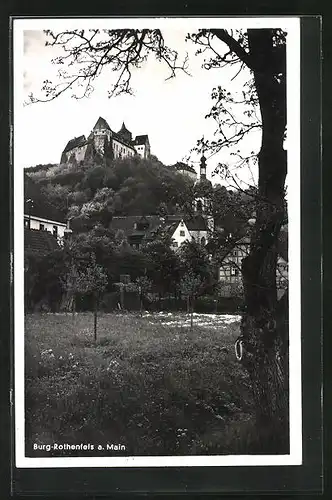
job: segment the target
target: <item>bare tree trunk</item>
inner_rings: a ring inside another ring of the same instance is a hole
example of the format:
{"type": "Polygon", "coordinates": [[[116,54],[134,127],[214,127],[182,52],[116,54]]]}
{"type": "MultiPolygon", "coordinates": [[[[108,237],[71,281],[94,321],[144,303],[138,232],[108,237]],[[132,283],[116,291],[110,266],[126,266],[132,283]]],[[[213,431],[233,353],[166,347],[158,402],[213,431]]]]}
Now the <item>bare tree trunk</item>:
{"type": "Polygon", "coordinates": [[[276,54],[272,38],[271,30],[248,30],[249,44],[254,63],[254,77],[262,115],[263,129],[261,149],[259,155],[259,199],[256,212],[256,223],[251,240],[250,255],[243,260],[242,265],[246,310],[242,320],[241,331],[244,348],[243,363],[250,375],[257,412],[257,426],[261,442],[261,452],[268,453],[288,452],[288,363],[287,320],[285,304],[277,304],[276,271],[278,254],[277,247],[278,237],[284,218],[284,186],[287,168],[286,153],[283,148],[284,135],[286,120],[285,56],[280,57],[280,51],[276,54]],[[278,81],[278,74],[283,74],[283,80],[278,81]]]}
{"type": "Polygon", "coordinates": [[[71,306],[73,319],[75,319],[76,307],[76,298],[75,294],[73,294],[70,299],[71,303],[71,306]]]}
{"type": "Polygon", "coordinates": [[[121,309],[124,310],[124,286],[122,283],[120,286],[120,299],[121,309]]]}
{"type": "Polygon", "coordinates": [[[143,297],[142,290],[139,295],[140,301],[140,317],[142,317],[143,311],[143,297]]]}
{"type": "Polygon", "coordinates": [[[98,341],[97,340],[97,322],[98,304],[98,297],[96,293],[94,295],[94,342],[98,341]]]}

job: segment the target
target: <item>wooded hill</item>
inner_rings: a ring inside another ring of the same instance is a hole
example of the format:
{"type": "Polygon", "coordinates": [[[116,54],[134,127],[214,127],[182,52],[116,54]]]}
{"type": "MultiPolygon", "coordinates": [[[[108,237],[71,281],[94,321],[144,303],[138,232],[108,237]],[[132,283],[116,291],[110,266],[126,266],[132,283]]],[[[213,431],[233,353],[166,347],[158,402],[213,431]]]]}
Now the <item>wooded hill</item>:
{"type": "Polygon", "coordinates": [[[71,218],[73,228],[80,230],[88,229],[98,221],[107,227],[113,215],[173,214],[185,210],[187,204],[193,200],[193,182],[190,178],[178,173],[174,167],[166,166],[155,157],[148,159],[143,159],[135,157],[108,161],[76,164],[58,164],[39,165],[25,169],[25,173],[40,186],[42,192],[51,204],[66,216],[71,218]]]}

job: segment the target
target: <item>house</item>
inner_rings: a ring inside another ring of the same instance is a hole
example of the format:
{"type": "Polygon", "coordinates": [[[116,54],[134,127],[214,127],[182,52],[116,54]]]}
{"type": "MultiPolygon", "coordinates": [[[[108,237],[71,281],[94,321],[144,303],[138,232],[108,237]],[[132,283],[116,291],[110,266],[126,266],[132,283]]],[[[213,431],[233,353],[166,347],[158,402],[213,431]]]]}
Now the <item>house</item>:
{"type": "MultiPolygon", "coordinates": [[[[70,230],[63,214],[49,203],[37,184],[26,174],[24,174],[24,221],[25,235],[28,234],[27,230],[36,231],[41,231],[51,233],[57,243],[61,244],[66,233],[70,230]]],[[[27,241],[35,241],[39,240],[45,242],[50,240],[48,236],[44,237],[40,236],[33,236],[29,235],[27,241]]]]}
{"type": "Polygon", "coordinates": [[[122,237],[128,241],[129,245],[138,249],[145,243],[152,241],[156,238],[156,233],[161,230],[168,234],[173,241],[172,248],[177,249],[186,241],[190,241],[194,240],[205,246],[208,239],[208,228],[206,222],[200,214],[190,218],[183,215],[172,215],[161,217],[157,215],[135,216],[117,216],[113,217],[109,228],[114,231],[117,238],[122,237]]]}
{"type": "MultiPolygon", "coordinates": [[[[219,280],[222,285],[224,285],[222,291],[223,295],[227,296],[238,290],[242,285],[242,275],[241,271],[242,261],[249,253],[250,247],[250,238],[247,235],[238,241],[223,260],[222,264],[219,269],[219,280]]],[[[278,296],[282,295],[283,291],[286,287],[288,283],[288,263],[285,259],[285,253],[280,251],[277,263],[276,282],[277,284],[278,296]]],[[[281,240],[283,237],[284,229],[281,232],[281,240]]]]}
{"type": "Polygon", "coordinates": [[[107,157],[116,159],[130,157],[137,155],[143,158],[149,158],[151,153],[148,135],[137,135],[134,140],[132,134],[127,128],[124,123],[118,132],[114,132],[104,118],[99,117],[91,132],[87,138],[83,135],[70,140],[65,147],[62,153],[60,163],[78,163],[91,158],[96,154],[98,154],[103,157],[107,157]]]}
{"type": "Polygon", "coordinates": [[[171,166],[171,168],[175,170],[179,173],[190,178],[191,180],[196,181],[197,179],[197,174],[194,168],[193,167],[182,162],[177,162],[177,163],[171,166]]]}
{"type": "MultiPolygon", "coordinates": [[[[179,248],[184,242],[193,240],[204,246],[208,243],[210,233],[213,229],[214,223],[210,213],[207,211],[208,205],[201,187],[207,186],[211,189],[211,183],[206,178],[206,159],[202,156],[200,170],[200,179],[197,185],[197,190],[201,189],[200,194],[201,203],[194,206],[194,214],[191,216],[182,214],[170,215],[163,217],[155,215],[113,217],[110,227],[117,233],[122,232],[130,245],[136,248],[140,248],[143,243],[155,240],[157,230],[163,230],[172,238],[172,249],[179,248]]],[[[184,168],[183,165],[179,167],[184,168]]]]}
{"type": "Polygon", "coordinates": [[[201,214],[197,214],[192,217],[180,217],[172,223],[168,231],[171,236],[173,241],[172,246],[173,249],[180,247],[184,242],[189,241],[195,241],[203,246],[205,246],[208,241],[209,237],[209,229],[207,221],[206,221],[201,214]]]}
{"type": "Polygon", "coordinates": [[[221,294],[226,297],[232,295],[238,295],[239,290],[242,286],[242,277],[241,270],[242,260],[249,254],[250,238],[246,237],[242,237],[235,245],[224,258],[221,265],[218,270],[218,275],[219,281],[222,286],[221,290],[221,294]]]}

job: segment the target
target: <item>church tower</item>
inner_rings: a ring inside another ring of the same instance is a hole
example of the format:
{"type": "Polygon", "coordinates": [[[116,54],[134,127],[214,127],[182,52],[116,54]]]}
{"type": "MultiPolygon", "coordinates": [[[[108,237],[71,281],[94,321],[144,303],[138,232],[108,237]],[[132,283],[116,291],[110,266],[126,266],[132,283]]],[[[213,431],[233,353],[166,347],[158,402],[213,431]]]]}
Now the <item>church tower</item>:
{"type": "Polygon", "coordinates": [[[207,179],[206,174],[206,158],[203,153],[200,160],[200,171],[199,180],[196,182],[194,187],[195,191],[195,211],[197,215],[203,217],[205,220],[209,230],[213,232],[214,226],[214,220],[212,214],[212,202],[211,198],[212,190],[212,185],[211,181],[207,179]]]}

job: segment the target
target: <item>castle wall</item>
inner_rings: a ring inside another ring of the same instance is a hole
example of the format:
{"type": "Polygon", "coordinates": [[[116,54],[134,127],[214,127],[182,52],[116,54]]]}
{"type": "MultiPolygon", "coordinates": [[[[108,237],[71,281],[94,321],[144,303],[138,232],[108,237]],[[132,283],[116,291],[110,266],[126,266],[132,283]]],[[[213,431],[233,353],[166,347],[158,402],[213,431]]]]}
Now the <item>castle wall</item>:
{"type": "Polygon", "coordinates": [[[88,144],[84,144],[84,145],[76,147],[70,150],[65,153],[66,158],[66,162],[69,162],[73,154],[75,157],[75,159],[77,163],[84,160],[88,144]]]}
{"type": "Polygon", "coordinates": [[[121,157],[121,158],[130,157],[134,156],[135,153],[133,149],[123,144],[119,141],[115,139],[114,138],[112,142],[113,146],[113,151],[114,157],[115,159],[121,157]]]}
{"type": "Polygon", "coordinates": [[[139,145],[135,145],[134,147],[136,151],[140,156],[141,158],[145,159],[149,157],[150,155],[150,146],[145,144],[141,144],[139,145]]]}

